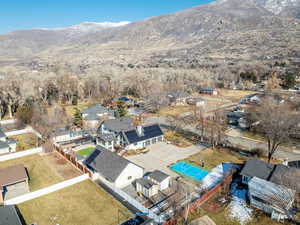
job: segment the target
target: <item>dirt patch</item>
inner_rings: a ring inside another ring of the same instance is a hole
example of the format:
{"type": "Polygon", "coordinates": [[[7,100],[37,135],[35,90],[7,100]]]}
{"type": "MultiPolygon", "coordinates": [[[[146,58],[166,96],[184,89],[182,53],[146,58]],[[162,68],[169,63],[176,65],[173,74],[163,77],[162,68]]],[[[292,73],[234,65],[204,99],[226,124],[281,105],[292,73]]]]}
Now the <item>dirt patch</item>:
{"type": "Polygon", "coordinates": [[[69,162],[57,153],[56,152],[54,153],[49,154],[45,156],[44,155],[45,161],[50,166],[51,166],[61,178],[66,179],[70,179],[81,175],[82,173],[77,169],[69,162]]]}

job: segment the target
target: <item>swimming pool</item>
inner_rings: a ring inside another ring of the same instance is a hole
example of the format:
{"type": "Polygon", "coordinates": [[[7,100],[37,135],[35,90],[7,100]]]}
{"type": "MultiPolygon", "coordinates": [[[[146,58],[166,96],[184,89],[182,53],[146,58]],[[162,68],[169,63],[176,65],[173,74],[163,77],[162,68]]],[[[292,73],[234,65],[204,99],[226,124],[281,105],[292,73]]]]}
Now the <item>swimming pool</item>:
{"type": "Polygon", "coordinates": [[[183,161],[181,161],[171,166],[170,169],[178,173],[191,178],[195,180],[200,181],[206,176],[207,176],[209,172],[203,170],[195,166],[183,161]]]}

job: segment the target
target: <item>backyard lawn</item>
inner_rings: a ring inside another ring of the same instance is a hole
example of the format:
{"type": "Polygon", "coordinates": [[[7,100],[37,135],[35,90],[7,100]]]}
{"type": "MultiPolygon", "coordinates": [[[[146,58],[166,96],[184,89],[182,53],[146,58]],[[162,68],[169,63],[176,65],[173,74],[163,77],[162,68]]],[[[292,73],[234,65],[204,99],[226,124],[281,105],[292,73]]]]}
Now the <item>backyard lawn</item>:
{"type": "Polygon", "coordinates": [[[131,216],[130,212],[100,187],[91,181],[89,180],[73,185],[64,189],[36,199],[17,205],[27,224],[35,223],[45,225],[51,225],[55,224],[66,225],[115,225],[119,224],[127,219],[131,216]]]}
{"type": "Polygon", "coordinates": [[[175,115],[180,115],[180,114],[193,111],[196,108],[193,106],[175,106],[171,107],[165,107],[161,109],[158,113],[158,114],[162,116],[175,115]]]}
{"type": "Polygon", "coordinates": [[[0,168],[3,168],[11,166],[18,164],[23,164],[28,171],[29,176],[30,180],[29,181],[30,191],[34,191],[60,182],[64,180],[62,176],[59,175],[59,174],[54,167],[50,166],[49,165],[47,157],[41,157],[40,155],[36,154],[34,155],[28,156],[12,160],[6,161],[0,163],[0,168]]]}
{"type": "Polygon", "coordinates": [[[15,139],[17,140],[17,144],[16,151],[22,151],[38,147],[39,143],[39,139],[35,134],[31,133],[25,133],[27,134],[23,134],[14,136],[10,136],[9,138],[15,139]]]}
{"type": "Polygon", "coordinates": [[[185,148],[189,147],[196,143],[200,140],[197,137],[190,134],[187,134],[182,132],[169,130],[170,131],[165,132],[165,136],[164,134],[165,139],[174,145],[178,147],[185,148]]]}
{"type": "Polygon", "coordinates": [[[208,171],[212,170],[214,168],[220,164],[224,162],[241,163],[248,159],[244,156],[240,155],[236,153],[233,153],[227,150],[223,149],[222,150],[214,149],[214,150],[209,148],[201,152],[184,159],[184,161],[194,164],[198,166],[202,166],[202,160],[204,163],[204,169],[208,171]]]}
{"type": "Polygon", "coordinates": [[[92,153],[95,149],[94,147],[89,147],[91,148],[88,148],[77,151],[78,154],[82,156],[86,156],[92,153]]]}

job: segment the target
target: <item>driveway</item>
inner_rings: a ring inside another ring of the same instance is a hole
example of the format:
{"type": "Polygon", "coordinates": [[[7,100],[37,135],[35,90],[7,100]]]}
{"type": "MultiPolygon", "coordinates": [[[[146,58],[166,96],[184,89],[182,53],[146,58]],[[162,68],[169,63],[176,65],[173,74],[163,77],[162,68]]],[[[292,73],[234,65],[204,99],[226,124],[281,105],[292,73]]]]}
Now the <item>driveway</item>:
{"type": "Polygon", "coordinates": [[[172,171],[167,167],[172,164],[178,162],[177,161],[188,157],[197,153],[201,152],[205,147],[201,145],[197,146],[194,145],[190,147],[186,148],[180,148],[170,144],[164,143],[166,142],[162,142],[157,144],[149,146],[148,149],[150,150],[148,153],[139,155],[126,157],[127,159],[144,168],[145,168],[145,172],[149,172],[157,169],[162,171],[174,177],[179,175],[172,171]]]}

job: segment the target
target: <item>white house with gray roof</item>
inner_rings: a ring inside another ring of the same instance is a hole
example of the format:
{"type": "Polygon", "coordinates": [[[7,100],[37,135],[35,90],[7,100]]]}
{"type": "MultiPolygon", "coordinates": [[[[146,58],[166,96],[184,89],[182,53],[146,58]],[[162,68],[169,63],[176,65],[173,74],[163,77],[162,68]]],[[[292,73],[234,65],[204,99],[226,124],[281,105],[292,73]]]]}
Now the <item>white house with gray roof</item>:
{"type": "Polygon", "coordinates": [[[124,117],[111,120],[107,120],[103,122],[98,129],[97,134],[97,144],[103,147],[107,148],[112,151],[116,151],[114,147],[119,147],[124,148],[127,150],[132,150],[141,149],[146,147],[152,144],[155,144],[163,141],[163,132],[158,124],[149,125],[145,126],[133,126],[133,119],[129,117],[124,117]]]}
{"type": "Polygon", "coordinates": [[[113,119],[115,114],[114,110],[110,109],[105,107],[100,104],[96,104],[82,111],[82,117],[83,123],[87,126],[91,128],[96,128],[98,127],[100,122],[106,119],[113,119]]]}
{"type": "Polygon", "coordinates": [[[7,138],[7,137],[1,128],[0,129],[0,154],[3,154],[12,152],[16,152],[16,149],[17,141],[14,139],[7,138]]]}
{"type": "Polygon", "coordinates": [[[93,173],[93,179],[97,180],[98,179],[104,183],[121,189],[131,184],[135,180],[143,177],[144,173],[144,169],[141,167],[118,155],[100,146],[97,146],[94,152],[90,154],[84,163],[93,173]]]}

